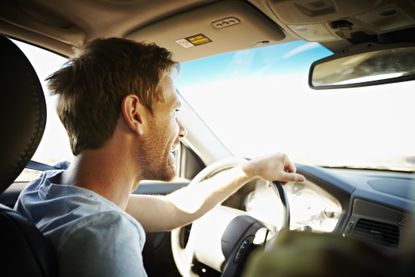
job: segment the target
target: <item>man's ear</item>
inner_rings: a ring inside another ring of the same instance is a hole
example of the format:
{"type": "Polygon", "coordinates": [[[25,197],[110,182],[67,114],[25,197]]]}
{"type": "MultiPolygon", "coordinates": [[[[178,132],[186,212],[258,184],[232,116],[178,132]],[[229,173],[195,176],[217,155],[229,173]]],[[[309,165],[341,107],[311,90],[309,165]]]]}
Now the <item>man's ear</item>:
{"type": "Polygon", "coordinates": [[[139,135],[142,135],[144,132],[144,122],[145,114],[146,110],[144,105],[140,101],[137,95],[129,94],[124,97],[122,101],[121,108],[121,114],[127,126],[134,132],[139,135]]]}

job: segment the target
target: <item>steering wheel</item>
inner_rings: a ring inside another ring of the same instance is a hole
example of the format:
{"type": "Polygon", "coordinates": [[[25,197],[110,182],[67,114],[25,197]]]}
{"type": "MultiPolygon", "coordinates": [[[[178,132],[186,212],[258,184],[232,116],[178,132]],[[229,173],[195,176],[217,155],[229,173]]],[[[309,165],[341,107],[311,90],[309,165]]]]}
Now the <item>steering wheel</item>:
{"type": "MultiPolygon", "coordinates": [[[[266,231],[263,242],[265,242],[268,230],[265,225],[245,212],[235,209],[219,205],[194,222],[191,225],[180,227],[171,231],[171,245],[174,260],[179,271],[182,276],[187,277],[200,276],[193,271],[194,261],[197,260],[221,272],[223,277],[232,277],[240,275],[248,255],[254,246],[253,242],[257,233],[266,231]],[[185,236],[188,236],[187,243],[185,241],[185,236]]],[[[247,160],[235,157],[229,159],[221,160],[206,167],[195,176],[189,185],[196,185],[202,181],[209,178],[222,171],[228,170],[239,165],[247,160]]],[[[272,187],[276,197],[280,198],[285,209],[283,227],[288,228],[289,226],[290,215],[287,197],[281,183],[274,182],[272,187]]]]}

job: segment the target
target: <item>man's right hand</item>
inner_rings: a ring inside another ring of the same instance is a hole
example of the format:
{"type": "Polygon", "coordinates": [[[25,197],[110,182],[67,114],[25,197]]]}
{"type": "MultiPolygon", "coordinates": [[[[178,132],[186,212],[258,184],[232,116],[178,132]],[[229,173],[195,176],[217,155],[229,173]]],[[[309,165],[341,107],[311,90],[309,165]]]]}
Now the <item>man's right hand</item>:
{"type": "Polygon", "coordinates": [[[258,177],[270,181],[279,181],[284,183],[293,181],[296,182],[301,182],[305,181],[305,177],[301,174],[297,174],[295,165],[291,162],[286,154],[280,153],[269,155],[256,158],[248,161],[242,165],[242,168],[247,175],[251,177],[258,177]]]}

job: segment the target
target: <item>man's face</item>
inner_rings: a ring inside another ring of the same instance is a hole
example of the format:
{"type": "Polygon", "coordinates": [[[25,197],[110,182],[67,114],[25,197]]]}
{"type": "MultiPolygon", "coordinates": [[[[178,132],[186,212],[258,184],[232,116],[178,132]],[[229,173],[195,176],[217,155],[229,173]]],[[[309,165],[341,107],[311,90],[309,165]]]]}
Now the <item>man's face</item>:
{"type": "Polygon", "coordinates": [[[153,102],[153,114],[149,116],[147,132],[143,139],[142,143],[139,150],[140,156],[140,163],[143,168],[142,173],[144,179],[154,179],[167,181],[172,179],[175,175],[175,166],[174,157],[172,153],[178,146],[181,138],[185,136],[185,131],[183,127],[177,119],[177,113],[180,107],[180,103],[170,74],[166,74],[161,80],[158,89],[163,96],[165,100],[153,102]]]}

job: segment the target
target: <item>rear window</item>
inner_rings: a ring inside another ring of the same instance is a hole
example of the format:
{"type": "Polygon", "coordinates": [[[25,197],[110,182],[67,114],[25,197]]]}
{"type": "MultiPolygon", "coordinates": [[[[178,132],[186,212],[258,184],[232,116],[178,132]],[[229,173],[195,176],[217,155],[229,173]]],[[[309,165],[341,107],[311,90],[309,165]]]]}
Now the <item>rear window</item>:
{"type": "MultiPolygon", "coordinates": [[[[39,146],[36,152],[32,158],[32,160],[52,165],[62,161],[70,161],[73,156],[70,147],[69,141],[65,130],[58,117],[56,110],[56,105],[57,97],[50,95],[45,80],[48,76],[60,68],[65,63],[67,59],[54,53],[35,46],[14,40],[13,42],[24,52],[34,68],[42,85],[45,96],[47,108],[47,121],[45,131],[39,146]]],[[[39,172],[37,171],[25,169],[16,181],[28,181],[32,180],[38,176],[39,172]]]]}

